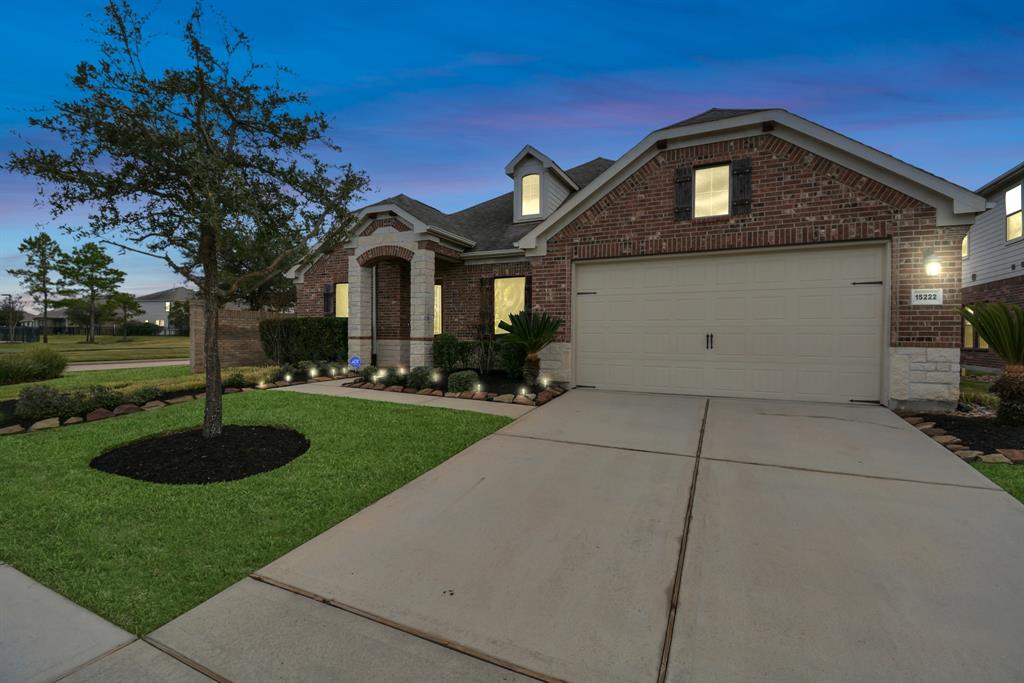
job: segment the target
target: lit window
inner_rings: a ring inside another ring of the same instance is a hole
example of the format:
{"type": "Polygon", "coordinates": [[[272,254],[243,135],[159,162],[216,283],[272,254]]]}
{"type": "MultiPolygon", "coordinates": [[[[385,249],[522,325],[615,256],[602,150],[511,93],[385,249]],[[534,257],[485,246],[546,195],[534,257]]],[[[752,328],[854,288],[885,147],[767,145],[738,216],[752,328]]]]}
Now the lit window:
{"type": "Polygon", "coordinates": [[[1006,218],[1006,239],[1009,241],[1020,239],[1024,233],[1022,229],[1022,187],[1019,185],[1006,192],[1005,196],[1006,218]]]}
{"type": "Polygon", "coordinates": [[[433,334],[437,335],[442,333],[442,285],[436,284],[434,287],[434,311],[433,334]]]}
{"type": "Polygon", "coordinates": [[[526,306],[526,277],[510,277],[508,278],[499,278],[494,280],[494,334],[503,334],[504,330],[499,329],[499,322],[508,321],[511,314],[522,312],[526,306]]]}
{"type": "Polygon", "coordinates": [[[729,214],[729,195],[730,165],[726,165],[697,169],[695,173],[694,186],[694,217],[702,217],[724,215],[729,214]]]}
{"type": "Polygon", "coordinates": [[[349,287],[348,283],[335,283],[335,317],[349,317],[349,287]]]}
{"type": "Polygon", "coordinates": [[[966,349],[974,349],[974,333],[972,324],[964,320],[963,325],[963,332],[962,347],[966,349]]]}
{"type": "Polygon", "coordinates": [[[987,341],[979,334],[977,336],[977,341],[976,348],[982,350],[989,349],[989,345],[987,341]]]}
{"type": "Polygon", "coordinates": [[[171,308],[171,301],[166,301],[168,302],[164,302],[164,306],[165,312],[169,312],[171,308]]]}
{"type": "Polygon", "coordinates": [[[540,176],[537,174],[523,176],[521,183],[521,214],[524,216],[540,214],[540,176]]]}
{"type": "Polygon", "coordinates": [[[162,327],[165,325],[165,321],[162,319],[157,319],[159,320],[155,320],[156,325],[162,327]]]}
{"type": "Polygon", "coordinates": [[[962,241],[962,258],[967,258],[969,254],[969,236],[966,234],[962,241]]]}

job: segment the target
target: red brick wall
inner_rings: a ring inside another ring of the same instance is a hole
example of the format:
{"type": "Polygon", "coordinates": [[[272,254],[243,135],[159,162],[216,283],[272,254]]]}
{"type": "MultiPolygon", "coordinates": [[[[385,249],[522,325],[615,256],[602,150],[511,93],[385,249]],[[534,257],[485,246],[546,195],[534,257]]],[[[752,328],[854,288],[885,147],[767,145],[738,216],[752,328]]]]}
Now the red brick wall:
{"type": "MultiPolygon", "coordinates": [[[[747,138],[661,152],[548,241],[546,256],[533,258],[533,305],[570,320],[572,261],[603,258],[866,240],[892,239],[892,346],[949,347],[959,346],[959,244],[968,227],[936,228],[934,208],[767,133],[747,138]],[[685,164],[712,164],[742,158],[752,159],[752,212],[744,215],[676,220],[674,216],[674,169],[685,164]],[[946,303],[940,307],[909,307],[910,292],[913,287],[944,287],[946,303]],[[931,279],[924,274],[924,258],[931,249],[943,263],[942,276],[931,279]]],[[[567,342],[571,327],[567,323],[560,336],[567,342]]]]}
{"type": "MultiPolygon", "coordinates": [[[[275,312],[223,309],[219,314],[218,337],[218,346],[222,368],[241,366],[273,364],[263,352],[259,336],[259,322],[264,319],[282,317],[289,315],[275,312]]],[[[204,336],[204,310],[200,303],[193,302],[190,306],[190,365],[193,372],[202,372],[205,367],[205,359],[203,354],[204,336]]]]}
{"type": "MultiPolygon", "coordinates": [[[[964,288],[962,294],[964,304],[991,302],[1000,302],[1024,306],[1024,275],[964,288]]],[[[1005,364],[992,350],[975,350],[961,349],[961,364],[1002,369],[1005,364]]]]}
{"type": "Polygon", "coordinates": [[[299,316],[316,316],[323,315],[323,295],[324,285],[348,282],[348,259],[354,254],[354,249],[338,249],[333,252],[323,256],[303,275],[304,283],[297,285],[296,310],[299,316]]]}
{"type": "Polygon", "coordinates": [[[377,339],[408,339],[410,328],[410,268],[408,262],[395,260],[385,260],[377,263],[377,339]]]}
{"type": "Polygon", "coordinates": [[[435,266],[435,284],[442,284],[442,330],[461,339],[469,340],[480,338],[482,326],[481,313],[481,280],[510,276],[529,276],[532,268],[528,262],[480,265],[466,265],[438,260],[435,266]]]}

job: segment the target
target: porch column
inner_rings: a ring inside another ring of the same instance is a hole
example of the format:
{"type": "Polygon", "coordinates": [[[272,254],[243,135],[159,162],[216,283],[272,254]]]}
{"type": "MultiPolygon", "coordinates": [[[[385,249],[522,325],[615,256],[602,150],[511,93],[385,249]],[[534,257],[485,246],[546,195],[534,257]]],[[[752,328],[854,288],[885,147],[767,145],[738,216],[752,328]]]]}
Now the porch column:
{"type": "Polygon", "coordinates": [[[433,251],[420,249],[415,252],[410,266],[410,367],[425,366],[432,366],[432,349],[434,322],[435,255],[433,251]]]}
{"type": "Polygon", "coordinates": [[[348,357],[359,356],[364,366],[371,364],[372,344],[372,267],[361,267],[354,255],[349,258],[349,288],[348,357]]]}

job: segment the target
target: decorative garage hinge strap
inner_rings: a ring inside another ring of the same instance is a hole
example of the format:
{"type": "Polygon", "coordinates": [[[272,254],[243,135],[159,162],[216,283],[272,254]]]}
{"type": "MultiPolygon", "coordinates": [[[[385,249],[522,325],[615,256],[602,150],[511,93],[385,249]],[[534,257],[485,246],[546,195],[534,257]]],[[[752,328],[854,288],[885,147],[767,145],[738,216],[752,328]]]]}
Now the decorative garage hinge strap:
{"type": "Polygon", "coordinates": [[[731,213],[735,215],[751,213],[752,204],[752,159],[744,158],[731,161],[731,213]]]}
{"type": "Polygon", "coordinates": [[[857,281],[851,282],[851,286],[858,286],[879,285],[883,285],[884,283],[881,279],[876,281],[857,281]]]}
{"type": "Polygon", "coordinates": [[[593,295],[597,294],[597,291],[577,291],[576,294],[579,295],[593,295]]]}
{"type": "Polygon", "coordinates": [[[679,167],[675,170],[674,189],[674,215],[677,220],[688,220],[692,218],[693,212],[693,167],[688,165],[679,167]]]}

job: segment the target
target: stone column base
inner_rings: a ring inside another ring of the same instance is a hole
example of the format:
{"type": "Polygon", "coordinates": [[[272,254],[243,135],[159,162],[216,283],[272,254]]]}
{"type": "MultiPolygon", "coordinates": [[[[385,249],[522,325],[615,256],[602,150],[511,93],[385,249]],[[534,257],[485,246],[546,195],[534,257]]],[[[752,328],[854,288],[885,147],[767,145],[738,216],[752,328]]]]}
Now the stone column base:
{"type": "Polygon", "coordinates": [[[893,409],[931,411],[943,411],[954,408],[959,398],[960,349],[956,348],[931,348],[891,347],[889,358],[889,407],[893,409]]]}
{"type": "Polygon", "coordinates": [[[409,364],[410,368],[418,367],[422,366],[427,367],[432,367],[432,341],[418,340],[410,340],[409,345],[409,364]]]}

